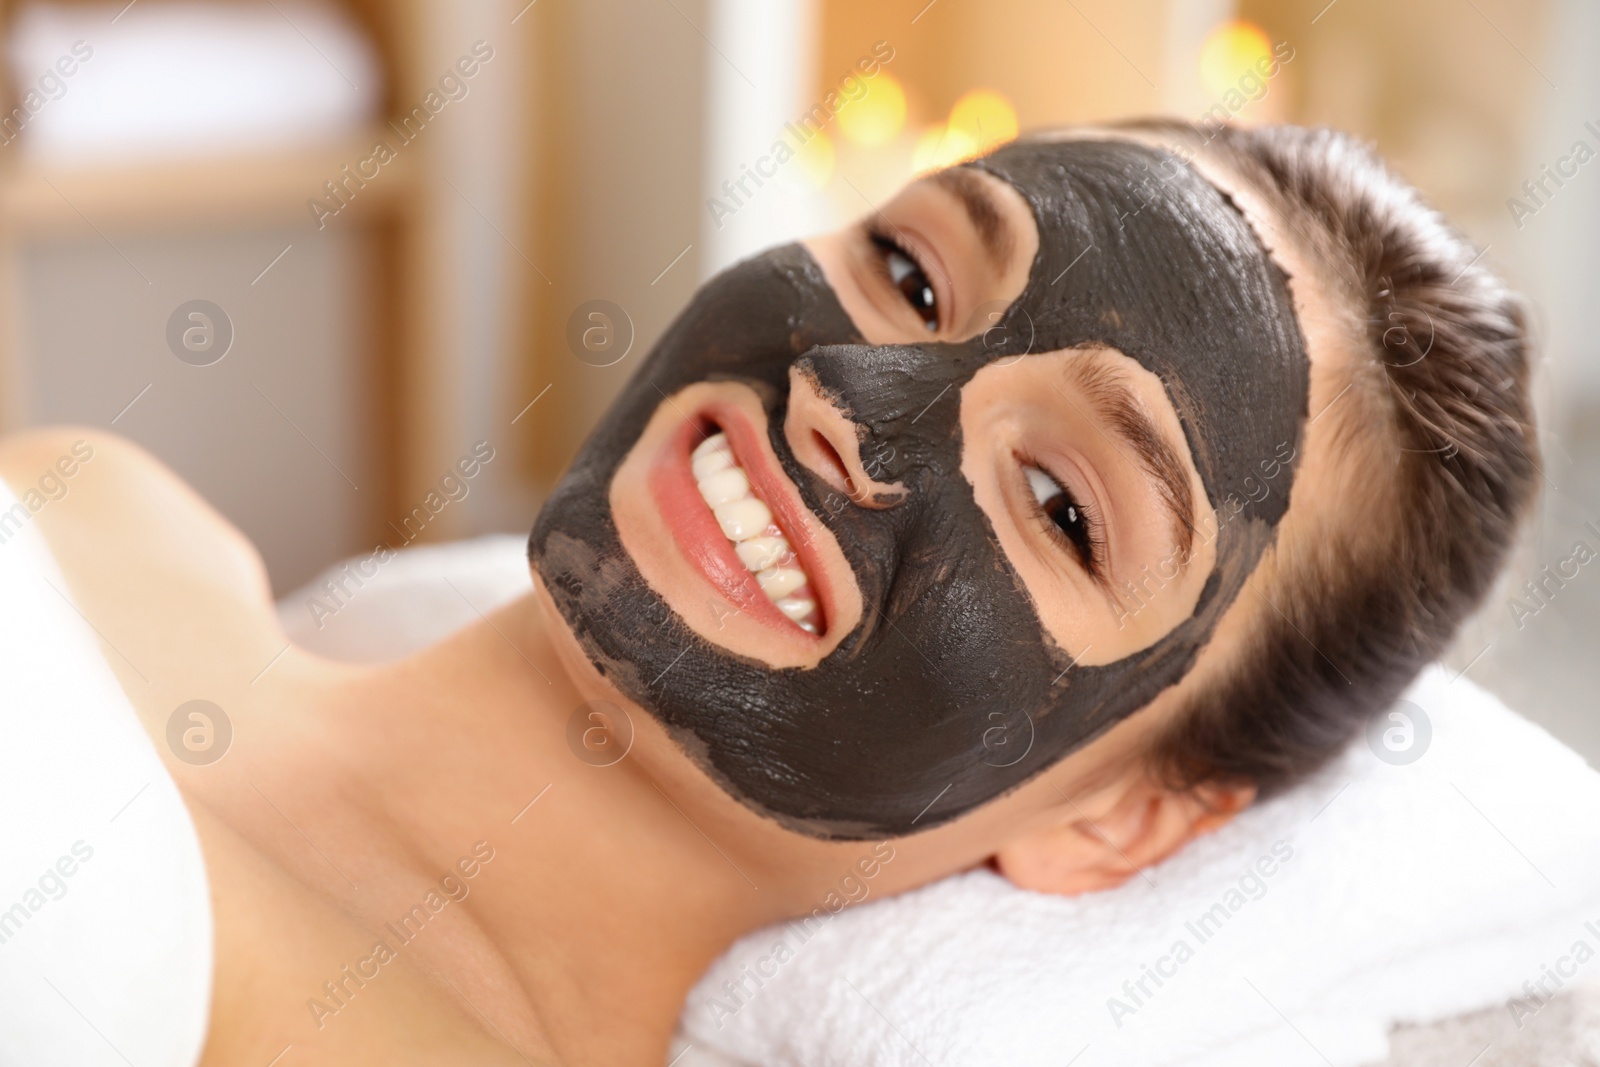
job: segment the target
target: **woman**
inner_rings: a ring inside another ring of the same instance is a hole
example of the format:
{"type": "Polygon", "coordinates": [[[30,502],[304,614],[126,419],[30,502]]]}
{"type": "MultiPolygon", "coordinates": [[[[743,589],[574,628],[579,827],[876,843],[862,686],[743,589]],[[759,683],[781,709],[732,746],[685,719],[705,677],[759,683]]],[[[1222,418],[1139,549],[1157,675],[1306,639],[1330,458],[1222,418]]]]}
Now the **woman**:
{"type": "Polygon", "coordinates": [[[1066,894],[1111,887],[1320,765],[1442,649],[1490,584],[1533,489],[1523,324],[1515,302],[1460,239],[1366,152],[1339,135],[1286,128],[1247,132],[1148,124],[1031,139],[912,185],[862,224],[747,261],[707,284],[653,353],[546,505],[529,541],[536,591],[402,662],[361,668],[286,651],[259,558],[246,541],[149,456],[96,430],[35,430],[0,448],[0,475],[19,487],[73,439],[89,438],[99,457],[37,522],[161,754],[173,708],[202,695],[226,711],[235,737],[227,758],[202,766],[166,758],[197,831],[214,907],[216,967],[204,1063],[661,1063],[686,991],[720,951],[752,928],[811,911],[853,873],[889,894],[986,862],[1023,888],[1066,894]]]}

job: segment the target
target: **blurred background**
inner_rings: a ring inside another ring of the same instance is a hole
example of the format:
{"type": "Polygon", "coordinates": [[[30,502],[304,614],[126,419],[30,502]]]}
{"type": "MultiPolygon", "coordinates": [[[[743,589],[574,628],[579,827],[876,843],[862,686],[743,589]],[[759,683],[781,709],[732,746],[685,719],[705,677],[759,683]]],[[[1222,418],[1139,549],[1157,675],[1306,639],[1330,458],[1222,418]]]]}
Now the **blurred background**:
{"type": "Polygon", "coordinates": [[[1584,543],[1600,551],[1600,347],[1588,323],[1600,261],[1600,6],[1589,0],[878,0],[119,0],[0,5],[9,82],[0,122],[0,430],[65,421],[112,428],[154,451],[260,545],[280,594],[341,558],[389,546],[528,528],[539,503],[599,413],[701,280],[748,253],[866,213],[917,171],[953,162],[1026,128],[1146,114],[1332,124],[1367,138],[1454,220],[1534,303],[1545,465],[1543,509],[1507,581],[1451,653],[1454,664],[1599,762],[1600,563],[1556,584],[1543,577],[1584,543]],[[448,493],[440,481],[474,450],[493,457],[448,493]]]}

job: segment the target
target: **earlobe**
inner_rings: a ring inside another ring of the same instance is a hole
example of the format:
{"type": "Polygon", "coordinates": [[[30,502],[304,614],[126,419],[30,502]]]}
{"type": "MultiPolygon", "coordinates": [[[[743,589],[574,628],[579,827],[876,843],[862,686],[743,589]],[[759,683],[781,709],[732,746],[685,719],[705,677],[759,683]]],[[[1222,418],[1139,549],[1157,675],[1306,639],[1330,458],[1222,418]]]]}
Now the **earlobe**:
{"type": "Polygon", "coordinates": [[[1254,786],[1207,784],[1185,792],[1171,791],[1142,776],[1119,790],[1108,790],[1076,803],[1066,798],[1046,819],[1017,835],[996,851],[992,860],[997,871],[1020,888],[1059,895],[1074,895],[1117,887],[1146,867],[1153,866],[1195,838],[1225,824],[1254,800],[1254,786]]]}

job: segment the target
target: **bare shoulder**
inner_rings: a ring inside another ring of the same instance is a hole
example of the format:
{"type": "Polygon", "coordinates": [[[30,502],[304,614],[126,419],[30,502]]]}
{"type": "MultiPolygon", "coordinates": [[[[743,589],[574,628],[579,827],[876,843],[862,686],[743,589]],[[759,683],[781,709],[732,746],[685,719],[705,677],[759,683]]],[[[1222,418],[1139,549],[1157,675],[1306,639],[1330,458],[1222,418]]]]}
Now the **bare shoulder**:
{"type": "Polygon", "coordinates": [[[121,585],[150,582],[190,584],[199,581],[260,604],[271,604],[270,586],[261,557],[249,540],[159,459],[129,439],[93,426],[50,426],[0,437],[0,474],[20,500],[0,518],[0,534],[8,535],[21,523],[35,521],[66,572],[95,557],[101,567],[117,567],[121,585]]]}
{"type": "Polygon", "coordinates": [[[22,526],[30,526],[46,543],[68,587],[60,590],[95,631],[107,660],[153,738],[159,736],[172,709],[199,692],[233,694],[285,645],[262,558],[248,539],[161,461],[129,440],[96,428],[67,426],[34,430],[0,439],[0,474],[19,500],[0,511],[0,544],[11,540],[22,526]]]}

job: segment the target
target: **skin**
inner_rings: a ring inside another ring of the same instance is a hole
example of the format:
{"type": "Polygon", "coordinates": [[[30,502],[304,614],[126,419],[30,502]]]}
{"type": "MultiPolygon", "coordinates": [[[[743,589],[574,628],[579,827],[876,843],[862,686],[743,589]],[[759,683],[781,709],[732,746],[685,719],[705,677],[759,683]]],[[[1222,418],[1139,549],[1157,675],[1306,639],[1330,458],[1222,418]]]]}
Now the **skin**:
{"type": "MultiPolygon", "coordinates": [[[[686,993],[707,965],[736,938],[767,923],[812,911],[874,846],[797,835],[733,800],[591,667],[541,587],[407,659],[374,667],[333,663],[286,644],[256,549],[160,463],[134,445],[93,428],[64,427],[13,435],[0,444],[0,478],[22,488],[81,437],[96,448],[65,496],[35,518],[105,654],[185,798],[199,833],[214,901],[217,958],[207,1064],[284,1063],[661,1064],[686,993]],[[495,849],[463,901],[450,905],[339,1013],[317,1028],[305,1003],[346,965],[368,954],[383,925],[418,901],[480,840],[495,849]],[[165,724],[175,706],[200,696],[225,708],[235,739],[222,761],[196,768],[167,752],[165,724]],[[603,698],[626,710],[635,734],[627,758],[606,768],[575,760],[566,738],[574,708],[603,698]]],[[[1245,595],[1231,607],[1185,680],[1030,782],[941,827],[892,841],[893,856],[868,883],[876,898],[987,863],[1023,888],[1067,894],[1110,888],[1230,818],[1254,797],[1247,783],[1174,793],[1151,780],[1140,757],[1182,698],[1247,641],[1259,598],[1245,595]]],[[[1111,602],[1076,592],[1051,608],[1051,582],[1082,581],[1018,519],[996,459],[1010,442],[1061,415],[1016,365],[981,372],[962,428],[988,442],[963,467],[1063,646],[1110,658],[1143,646],[1189,608],[1206,559],[1122,628],[1111,602]]],[[[1021,287],[1012,264],[982,270],[953,200],[917,185],[883,210],[935,251],[949,283],[950,336],[962,336],[980,307],[1021,287]]],[[[703,584],[689,582],[669,533],[633,512],[624,544],[673,608],[703,635],[771,664],[805,661],[787,634],[734,617],[719,629],[703,584]]],[[[1311,412],[1333,401],[1347,327],[1310,262],[1250,191],[1214,169],[1207,176],[1235,195],[1290,281],[1313,364],[1311,412]]],[[[871,270],[862,233],[850,228],[809,245],[857,326],[872,341],[927,335],[918,317],[871,270]]],[[[1147,513],[1152,502],[1080,418],[1070,442],[1112,513],[1111,565],[1130,567],[1167,549],[1147,513]]],[[[1343,488],[1327,421],[1309,426],[1284,537],[1338,514],[1318,499],[1343,488]]],[[[849,491],[879,490],[826,405],[795,405],[784,433],[832,444],[806,461],[849,491]]],[[[1116,352],[1095,352],[1170,434],[1176,417],[1156,384],[1116,352]]],[[[1269,589],[1279,561],[1269,552],[1252,578],[1269,589]]],[[[1025,208],[1016,257],[1028,257],[1025,208]]],[[[622,470],[613,498],[631,496],[622,470]]]]}

